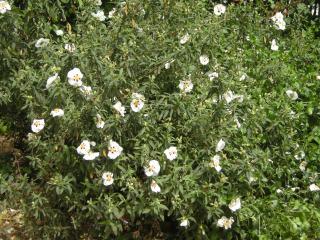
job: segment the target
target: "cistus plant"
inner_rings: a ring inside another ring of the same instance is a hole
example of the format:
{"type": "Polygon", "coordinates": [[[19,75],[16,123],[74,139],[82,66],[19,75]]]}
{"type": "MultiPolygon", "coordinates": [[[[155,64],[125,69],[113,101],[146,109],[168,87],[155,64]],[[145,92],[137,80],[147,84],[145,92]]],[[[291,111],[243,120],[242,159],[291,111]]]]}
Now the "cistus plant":
{"type": "Polygon", "coordinates": [[[19,175],[11,176],[1,175],[1,191],[5,205],[20,210],[23,214],[25,235],[32,239],[286,239],[315,239],[320,237],[319,172],[319,113],[320,65],[318,59],[320,52],[317,26],[310,20],[307,6],[302,3],[292,10],[277,9],[270,11],[258,4],[224,4],[201,0],[197,1],[168,0],[158,1],[136,0],[117,2],[86,0],[62,0],[55,2],[43,0],[27,1],[0,1],[1,47],[1,93],[4,97],[0,102],[4,106],[10,106],[25,115],[25,143],[27,147],[19,175]]]}

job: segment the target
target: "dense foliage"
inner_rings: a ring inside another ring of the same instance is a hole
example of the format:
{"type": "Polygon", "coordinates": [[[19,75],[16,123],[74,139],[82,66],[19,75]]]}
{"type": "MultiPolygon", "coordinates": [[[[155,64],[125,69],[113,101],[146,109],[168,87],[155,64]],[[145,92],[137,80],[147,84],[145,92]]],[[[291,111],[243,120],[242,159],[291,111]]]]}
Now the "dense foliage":
{"type": "Polygon", "coordinates": [[[209,1],[161,0],[157,1],[137,0],[110,3],[88,0],[28,1],[10,2],[11,9],[0,14],[1,33],[0,38],[0,82],[1,105],[0,134],[17,132],[25,138],[18,143],[24,156],[14,163],[14,169],[8,169],[10,158],[1,161],[0,189],[4,206],[19,209],[23,212],[25,235],[34,239],[131,239],[203,239],[320,239],[319,165],[320,147],[320,111],[318,98],[320,91],[320,54],[319,25],[311,18],[308,5],[299,2],[291,8],[281,4],[261,5],[249,3],[222,5],[209,1]]]}

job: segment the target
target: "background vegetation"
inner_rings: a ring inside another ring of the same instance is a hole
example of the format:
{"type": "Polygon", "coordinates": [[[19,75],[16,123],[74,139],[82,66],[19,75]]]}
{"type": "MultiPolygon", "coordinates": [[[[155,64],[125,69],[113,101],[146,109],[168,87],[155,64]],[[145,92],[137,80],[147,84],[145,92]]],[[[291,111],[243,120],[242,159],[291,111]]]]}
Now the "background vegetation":
{"type": "Polygon", "coordinates": [[[285,2],[226,3],[226,12],[218,17],[214,12],[215,1],[191,1],[174,0],[111,2],[105,0],[101,6],[89,0],[26,0],[10,2],[12,9],[0,15],[1,32],[0,37],[0,133],[5,139],[14,138],[12,148],[0,156],[0,190],[3,209],[12,207],[22,212],[23,227],[20,231],[21,238],[44,239],[311,239],[320,238],[320,214],[319,191],[310,191],[310,184],[320,185],[319,175],[320,135],[319,121],[320,63],[319,19],[311,15],[309,5],[300,1],[285,2]],[[76,66],[83,74],[83,84],[92,87],[92,95],[89,99],[67,81],[67,73],[76,66]],[[95,150],[101,155],[93,161],[83,160],[76,149],[85,138],[96,142],[95,150]],[[158,160],[162,169],[157,177],[147,177],[143,168],[153,159],[158,160]],[[216,146],[221,138],[226,142],[225,148],[220,152],[220,173],[209,164],[216,153],[216,146]],[[145,104],[140,112],[133,112],[130,108],[133,92],[144,95],[145,104]],[[108,144],[111,139],[119,143],[124,150],[114,161],[108,157],[108,144]],[[283,12],[286,28],[282,31],[275,28],[271,18],[277,12],[283,12]],[[33,119],[45,119],[45,126],[43,130],[28,137],[33,119]],[[229,230],[216,226],[222,216],[233,217],[234,222],[229,230]],[[193,84],[192,92],[182,93],[178,86],[180,82],[189,78],[193,84]],[[170,146],[177,146],[178,157],[170,162],[163,152],[170,146]],[[114,183],[109,186],[103,185],[102,174],[107,171],[114,173],[114,183]],[[241,198],[241,208],[234,213],[227,205],[237,197],[241,198]],[[61,77],[53,87],[46,89],[47,79],[57,73],[61,77]],[[123,118],[113,107],[118,100],[127,108],[123,118]],[[49,114],[56,107],[64,109],[64,117],[54,118],[49,114]],[[225,93],[229,91],[243,96],[227,103],[225,93]],[[102,22],[91,15],[101,9],[105,12],[106,19],[102,22]],[[48,45],[40,48],[34,47],[39,38],[49,39],[48,45]],[[154,179],[161,188],[159,193],[151,192],[150,185],[154,179]],[[97,113],[106,122],[102,129],[96,127],[97,113]],[[299,97],[294,101],[287,96],[286,90],[296,91],[299,97]],[[209,63],[203,66],[198,59],[203,55],[208,55],[209,63]],[[65,44],[74,44],[76,50],[71,52],[65,49],[65,44]],[[279,47],[278,51],[270,50],[273,38],[279,47]],[[207,72],[218,72],[218,77],[210,80],[207,72]],[[188,33],[191,38],[182,45],[180,39],[188,33]],[[189,220],[186,227],[180,226],[182,220],[189,220]],[[64,34],[58,37],[55,30],[63,30],[64,34]],[[114,16],[107,15],[115,7],[114,16]]]}

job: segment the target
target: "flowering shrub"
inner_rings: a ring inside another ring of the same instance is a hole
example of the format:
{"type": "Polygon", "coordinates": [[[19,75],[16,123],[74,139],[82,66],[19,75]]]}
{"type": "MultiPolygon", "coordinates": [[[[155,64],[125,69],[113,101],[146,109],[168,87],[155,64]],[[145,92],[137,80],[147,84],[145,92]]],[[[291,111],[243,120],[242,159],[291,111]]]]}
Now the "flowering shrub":
{"type": "Polygon", "coordinates": [[[6,1],[0,1],[0,23],[6,31],[0,42],[4,46],[0,89],[4,96],[0,104],[11,105],[27,117],[25,135],[28,148],[18,177],[1,176],[1,191],[10,204],[22,210],[27,235],[36,239],[108,239],[112,236],[147,239],[161,238],[260,239],[298,238],[313,239],[320,237],[319,185],[319,115],[318,98],[320,83],[318,77],[320,67],[318,59],[320,42],[316,40],[314,22],[307,22],[307,7],[303,4],[285,16],[281,11],[272,14],[250,4],[238,6],[232,5],[210,4],[206,1],[130,1],[113,4],[90,0],[60,1],[56,4],[41,0],[35,0],[22,7],[6,1]]]}

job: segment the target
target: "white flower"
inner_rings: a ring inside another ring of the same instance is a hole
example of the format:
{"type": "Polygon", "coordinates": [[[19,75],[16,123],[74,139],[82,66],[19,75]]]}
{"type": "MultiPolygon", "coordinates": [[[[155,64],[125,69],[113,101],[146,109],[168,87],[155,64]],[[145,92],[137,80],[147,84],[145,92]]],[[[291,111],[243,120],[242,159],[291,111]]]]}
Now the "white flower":
{"type": "Polygon", "coordinates": [[[241,202],[240,198],[235,198],[237,199],[233,199],[228,206],[230,210],[234,212],[241,208],[241,202]]]}
{"type": "Polygon", "coordinates": [[[113,17],[116,11],[116,8],[113,8],[110,12],[109,10],[108,17],[109,19],[113,17]]]}
{"type": "Polygon", "coordinates": [[[105,124],[105,123],[102,119],[101,115],[99,114],[97,114],[96,119],[96,127],[99,128],[103,128],[105,124]]]}
{"type": "Polygon", "coordinates": [[[11,8],[10,4],[6,1],[0,1],[0,13],[2,14],[6,13],[6,12],[11,10],[11,8]]]}
{"type": "Polygon", "coordinates": [[[183,219],[180,224],[181,227],[187,227],[189,224],[189,220],[187,219],[183,219]]]}
{"type": "Polygon", "coordinates": [[[164,67],[166,68],[164,69],[169,69],[171,64],[169,63],[171,62],[167,62],[168,63],[165,63],[164,67]]]}
{"type": "Polygon", "coordinates": [[[92,95],[92,88],[89,86],[81,85],[79,89],[86,98],[90,98],[92,95]]]}
{"type": "Polygon", "coordinates": [[[278,51],[279,48],[277,44],[275,39],[273,39],[271,43],[271,50],[276,51],[278,51]]]}
{"type": "Polygon", "coordinates": [[[272,18],[271,16],[271,20],[275,22],[282,21],[284,18],[283,14],[281,12],[277,12],[272,18]]]}
{"type": "Polygon", "coordinates": [[[217,225],[218,227],[222,227],[227,230],[228,229],[230,229],[234,221],[233,217],[228,218],[224,216],[218,220],[217,225]]]}
{"type": "Polygon", "coordinates": [[[211,162],[209,164],[210,167],[214,167],[218,173],[219,172],[220,172],[222,168],[221,169],[220,163],[220,159],[221,159],[219,155],[215,155],[215,156],[211,158],[211,162]]]}
{"type": "Polygon", "coordinates": [[[90,152],[90,141],[88,140],[83,140],[79,146],[77,148],[77,153],[81,155],[85,155],[90,152]]]}
{"type": "Polygon", "coordinates": [[[223,94],[223,96],[227,103],[229,103],[234,100],[235,96],[233,92],[230,90],[229,90],[223,94]]]}
{"type": "Polygon", "coordinates": [[[160,187],[154,180],[152,180],[151,185],[151,190],[156,193],[161,192],[161,188],[160,187]]]}
{"type": "Polygon", "coordinates": [[[306,170],[307,162],[306,161],[302,161],[299,166],[299,168],[301,171],[305,171],[306,170]]]}
{"type": "Polygon", "coordinates": [[[50,114],[52,117],[62,117],[64,115],[64,111],[62,109],[56,108],[52,110],[50,114]]]}
{"type": "Polygon", "coordinates": [[[320,80],[320,75],[319,75],[315,78],[318,80],[320,80]]]}
{"type": "Polygon", "coordinates": [[[101,6],[102,5],[102,1],[100,0],[93,0],[94,4],[98,6],[101,6]]]}
{"type": "Polygon", "coordinates": [[[64,34],[63,30],[55,30],[55,34],[58,36],[62,36],[64,34]]]}
{"type": "Polygon", "coordinates": [[[170,62],[166,62],[164,66],[166,68],[164,69],[168,69],[172,66],[170,65],[176,60],[171,60],[170,62]]]}
{"type": "Polygon", "coordinates": [[[41,48],[44,47],[48,45],[50,41],[49,39],[41,38],[37,40],[35,44],[36,49],[37,48],[41,48]]]}
{"type": "Polygon", "coordinates": [[[28,141],[32,141],[37,139],[37,138],[36,134],[32,133],[28,133],[27,136],[28,141]]]}
{"type": "Polygon", "coordinates": [[[294,155],[294,158],[297,160],[301,160],[305,158],[305,152],[304,151],[300,151],[298,154],[294,155]]]}
{"type": "Polygon", "coordinates": [[[104,185],[107,186],[112,185],[114,181],[113,177],[113,173],[109,172],[104,172],[102,176],[103,182],[104,185]]]}
{"type": "Polygon", "coordinates": [[[239,122],[238,118],[235,118],[234,120],[237,126],[237,128],[240,128],[241,127],[241,123],[239,122]]]}
{"type": "Polygon", "coordinates": [[[209,72],[208,74],[207,72],[210,81],[213,81],[214,79],[219,77],[219,74],[216,72],[209,72]]]}
{"type": "Polygon", "coordinates": [[[79,68],[74,68],[68,72],[67,76],[69,84],[76,87],[80,87],[82,85],[82,81],[83,75],[80,70],[79,68]]]}
{"type": "Polygon", "coordinates": [[[292,90],[287,90],[286,93],[288,97],[292,100],[294,100],[298,99],[298,96],[297,92],[296,92],[292,90]]]}
{"type": "Polygon", "coordinates": [[[187,93],[191,92],[193,88],[193,84],[191,80],[183,80],[185,81],[180,81],[179,85],[178,86],[181,91],[185,93],[187,93]]]}
{"type": "Polygon", "coordinates": [[[31,127],[32,131],[36,133],[40,132],[44,127],[45,126],[45,122],[44,119],[34,119],[32,124],[31,127]]]}
{"type": "Polygon", "coordinates": [[[277,189],[276,192],[278,194],[282,193],[283,191],[281,189],[277,189]]]}
{"type": "Polygon", "coordinates": [[[206,55],[201,55],[199,58],[200,63],[203,65],[207,65],[209,62],[209,57],[206,55]]]}
{"type": "Polygon", "coordinates": [[[135,112],[138,112],[143,108],[144,104],[144,96],[140,94],[136,93],[133,93],[132,96],[132,100],[130,105],[132,110],[135,112]]]}
{"type": "Polygon", "coordinates": [[[242,75],[239,79],[239,81],[241,81],[245,80],[247,76],[245,75],[247,74],[242,74],[242,75]]]}
{"type": "Polygon", "coordinates": [[[274,23],[276,28],[280,30],[285,30],[286,24],[284,20],[284,17],[282,13],[281,12],[277,12],[272,18],[271,16],[271,19],[274,23]]]}
{"type": "Polygon", "coordinates": [[[115,159],[122,153],[123,149],[118,143],[112,140],[109,141],[108,153],[108,157],[111,159],[115,159]]]}
{"type": "Polygon", "coordinates": [[[225,141],[222,140],[224,139],[220,139],[216,146],[216,150],[214,151],[218,152],[222,151],[224,149],[225,145],[225,141]]]}
{"type": "Polygon", "coordinates": [[[115,102],[117,103],[113,105],[113,107],[123,118],[126,112],[125,108],[119,100],[118,102],[115,102]]]}
{"type": "Polygon", "coordinates": [[[149,161],[149,162],[148,166],[144,167],[145,173],[148,177],[153,176],[157,176],[159,174],[160,170],[160,165],[158,161],[156,160],[153,160],[149,161]]]}
{"type": "Polygon", "coordinates": [[[64,47],[65,49],[65,50],[69,51],[71,53],[75,51],[76,49],[76,47],[74,43],[67,43],[67,45],[66,43],[64,47]]]}
{"type": "Polygon", "coordinates": [[[53,84],[54,86],[55,81],[59,79],[58,73],[56,73],[52,76],[51,76],[47,79],[46,88],[47,89],[49,89],[53,84]]]}
{"type": "Polygon", "coordinates": [[[184,44],[190,39],[190,35],[188,33],[184,35],[180,40],[180,44],[184,44]]]}
{"type": "Polygon", "coordinates": [[[226,7],[222,4],[218,4],[214,6],[214,14],[218,16],[219,16],[225,13],[226,9],[226,7]]]}
{"type": "Polygon", "coordinates": [[[171,161],[177,158],[177,148],[173,146],[170,147],[164,151],[165,156],[166,154],[167,159],[171,161]]]}
{"type": "Polygon", "coordinates": [[[91,13],[91,15],[95,18],[100,21],[105,21],[106,19],[106,17],[103,11],[101,10],[99,10],[95,13],[91,13]]]}
{"type": "Polygon", "coordinates": [[[315,184],[311,184],[309,187],[310,191],[320,191],[320,187],[315,184]]]}
{"type": "Polygon", "coordinates": [[[83,157],[84,160],[93,160],[99,156],[99,152],[94,152],[90,151],[86,153],[83,157]]]}

